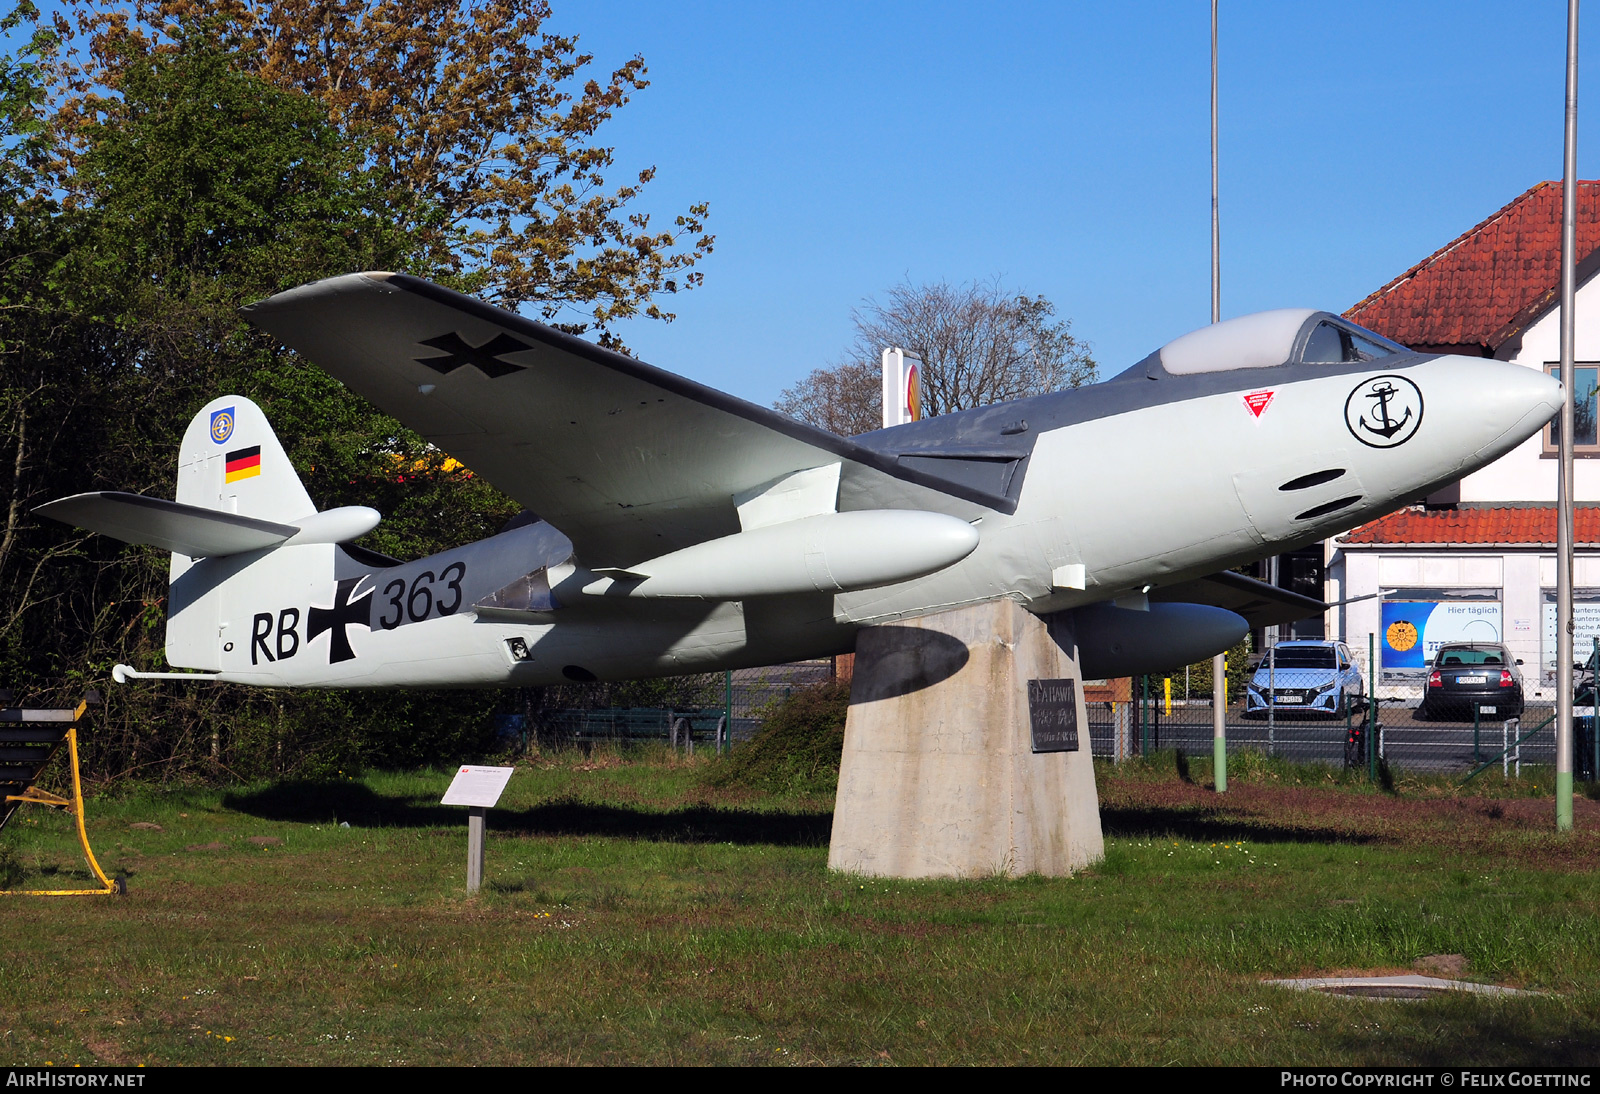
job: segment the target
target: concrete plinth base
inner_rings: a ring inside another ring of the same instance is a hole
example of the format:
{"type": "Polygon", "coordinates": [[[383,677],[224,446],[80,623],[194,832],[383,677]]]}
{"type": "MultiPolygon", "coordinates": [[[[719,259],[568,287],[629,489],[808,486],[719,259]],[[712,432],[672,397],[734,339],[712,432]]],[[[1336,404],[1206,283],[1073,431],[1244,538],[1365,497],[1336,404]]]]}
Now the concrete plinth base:
{"type": "Polygon", "coordinates": [[[868,875],[911,878],[1070,873],[1104,855],[1088,728],[1074,639],[1064,625],[1049,626],[1011,601],[999,601],[895,624],[868,628],[859,633],[829,858],[830,868],[868,875]],[[1077,750],[1035,752],[1028,682],[1072,680],[1077,750]]]}

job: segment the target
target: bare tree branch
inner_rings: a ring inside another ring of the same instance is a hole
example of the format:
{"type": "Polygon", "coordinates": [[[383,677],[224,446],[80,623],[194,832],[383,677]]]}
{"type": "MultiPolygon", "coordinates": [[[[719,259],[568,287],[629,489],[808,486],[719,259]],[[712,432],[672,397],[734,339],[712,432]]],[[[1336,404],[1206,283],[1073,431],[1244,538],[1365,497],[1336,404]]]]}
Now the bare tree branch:
{"type": "Polygon", "coordinates": [[[916,352],[925,362],[921,373],[923,415],[944,414],[1095,382],[1098,372],[1087,345],[1070,334],[1070,320],[1055,320],[1055,306],[1044,298],[1007,294],[996,280],[956,286],[943,282],[913,286],[908,282],[890,289],[883,301],[869,299],[853,312],[856,337],[843,362],[817,371],[781,394],[774,408],[804,422],[848,436],[881,427],[881,350],[896,346],[916,352]]]}

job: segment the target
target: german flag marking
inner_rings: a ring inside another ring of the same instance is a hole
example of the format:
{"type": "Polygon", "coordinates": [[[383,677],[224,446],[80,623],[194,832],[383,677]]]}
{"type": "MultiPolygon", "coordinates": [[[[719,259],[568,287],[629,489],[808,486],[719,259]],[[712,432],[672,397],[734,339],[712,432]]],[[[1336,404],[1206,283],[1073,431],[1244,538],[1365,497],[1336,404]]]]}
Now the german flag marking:
{"type": "Polygon", "coordinates": [[[232,483],[244,479],[259,476],[261,472],[260,445],[225,453],[225,483],[232,483]]]}

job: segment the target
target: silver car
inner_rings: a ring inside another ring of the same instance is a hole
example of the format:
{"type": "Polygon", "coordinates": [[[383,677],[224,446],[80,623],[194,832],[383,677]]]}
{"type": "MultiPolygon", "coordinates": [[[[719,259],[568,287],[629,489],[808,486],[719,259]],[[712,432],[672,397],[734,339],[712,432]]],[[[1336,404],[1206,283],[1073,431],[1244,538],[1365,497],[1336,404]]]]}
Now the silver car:
{"type": "Polygon", "coordinates": [[[1348,646],[1344,642],[1321,640],[1297,640],[1277,643],[1263,658],[1246,689],[1244,711],[1246,717],[1264,717],[1270,706],[1275,712],[1338,718],[1365,708],[1365,682],[1348,646]]]}

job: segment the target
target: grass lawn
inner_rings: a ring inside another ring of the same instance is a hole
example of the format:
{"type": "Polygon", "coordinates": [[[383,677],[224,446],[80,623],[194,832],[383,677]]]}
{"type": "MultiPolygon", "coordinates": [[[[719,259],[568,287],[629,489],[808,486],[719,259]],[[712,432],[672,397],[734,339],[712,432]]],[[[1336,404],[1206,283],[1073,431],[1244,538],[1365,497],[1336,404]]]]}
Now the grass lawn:
{"type": "MultiPolygon", "coordinates": [[[[167,792],[136,790],[90,802],[90,834],[103,866],[129,878],[126,898],[0,899],[0,1053],[5,1064],[441,1064],[626,1063],[1563,1064],[1600,1062],[1600,805],[1580,799],[1575,834],[1556,836],[1549,788],[1485,777],[1463,793],[1441,782],[1399,780],[1390,794],[1313,769],[1239,762],[1225,798],[1210,792],[1200,760],[1181,776],[1171,760],[1098,772],[1108,850],[1103,864],[1069,879],[890,882],[829,874],[825,862],[832,800],[708,788],[704,763],[653,753],[624,758],[564,756],[525,765],[491,818],[486,891],[465,895],[465,811],[436,805],[448,773],[378,774],[335,782],[167,792]],[[1535,989],[1541,996],[1391,1002],[1299,994],[1260,985],[1260,979],[1342,970],[1410,971],[1418,957],[1463,954],[1469,978],[1535,989]]],[[[0,835],[0,848],[30,884],[84,875],[65,819],[33,806],[0,835]]]]}

